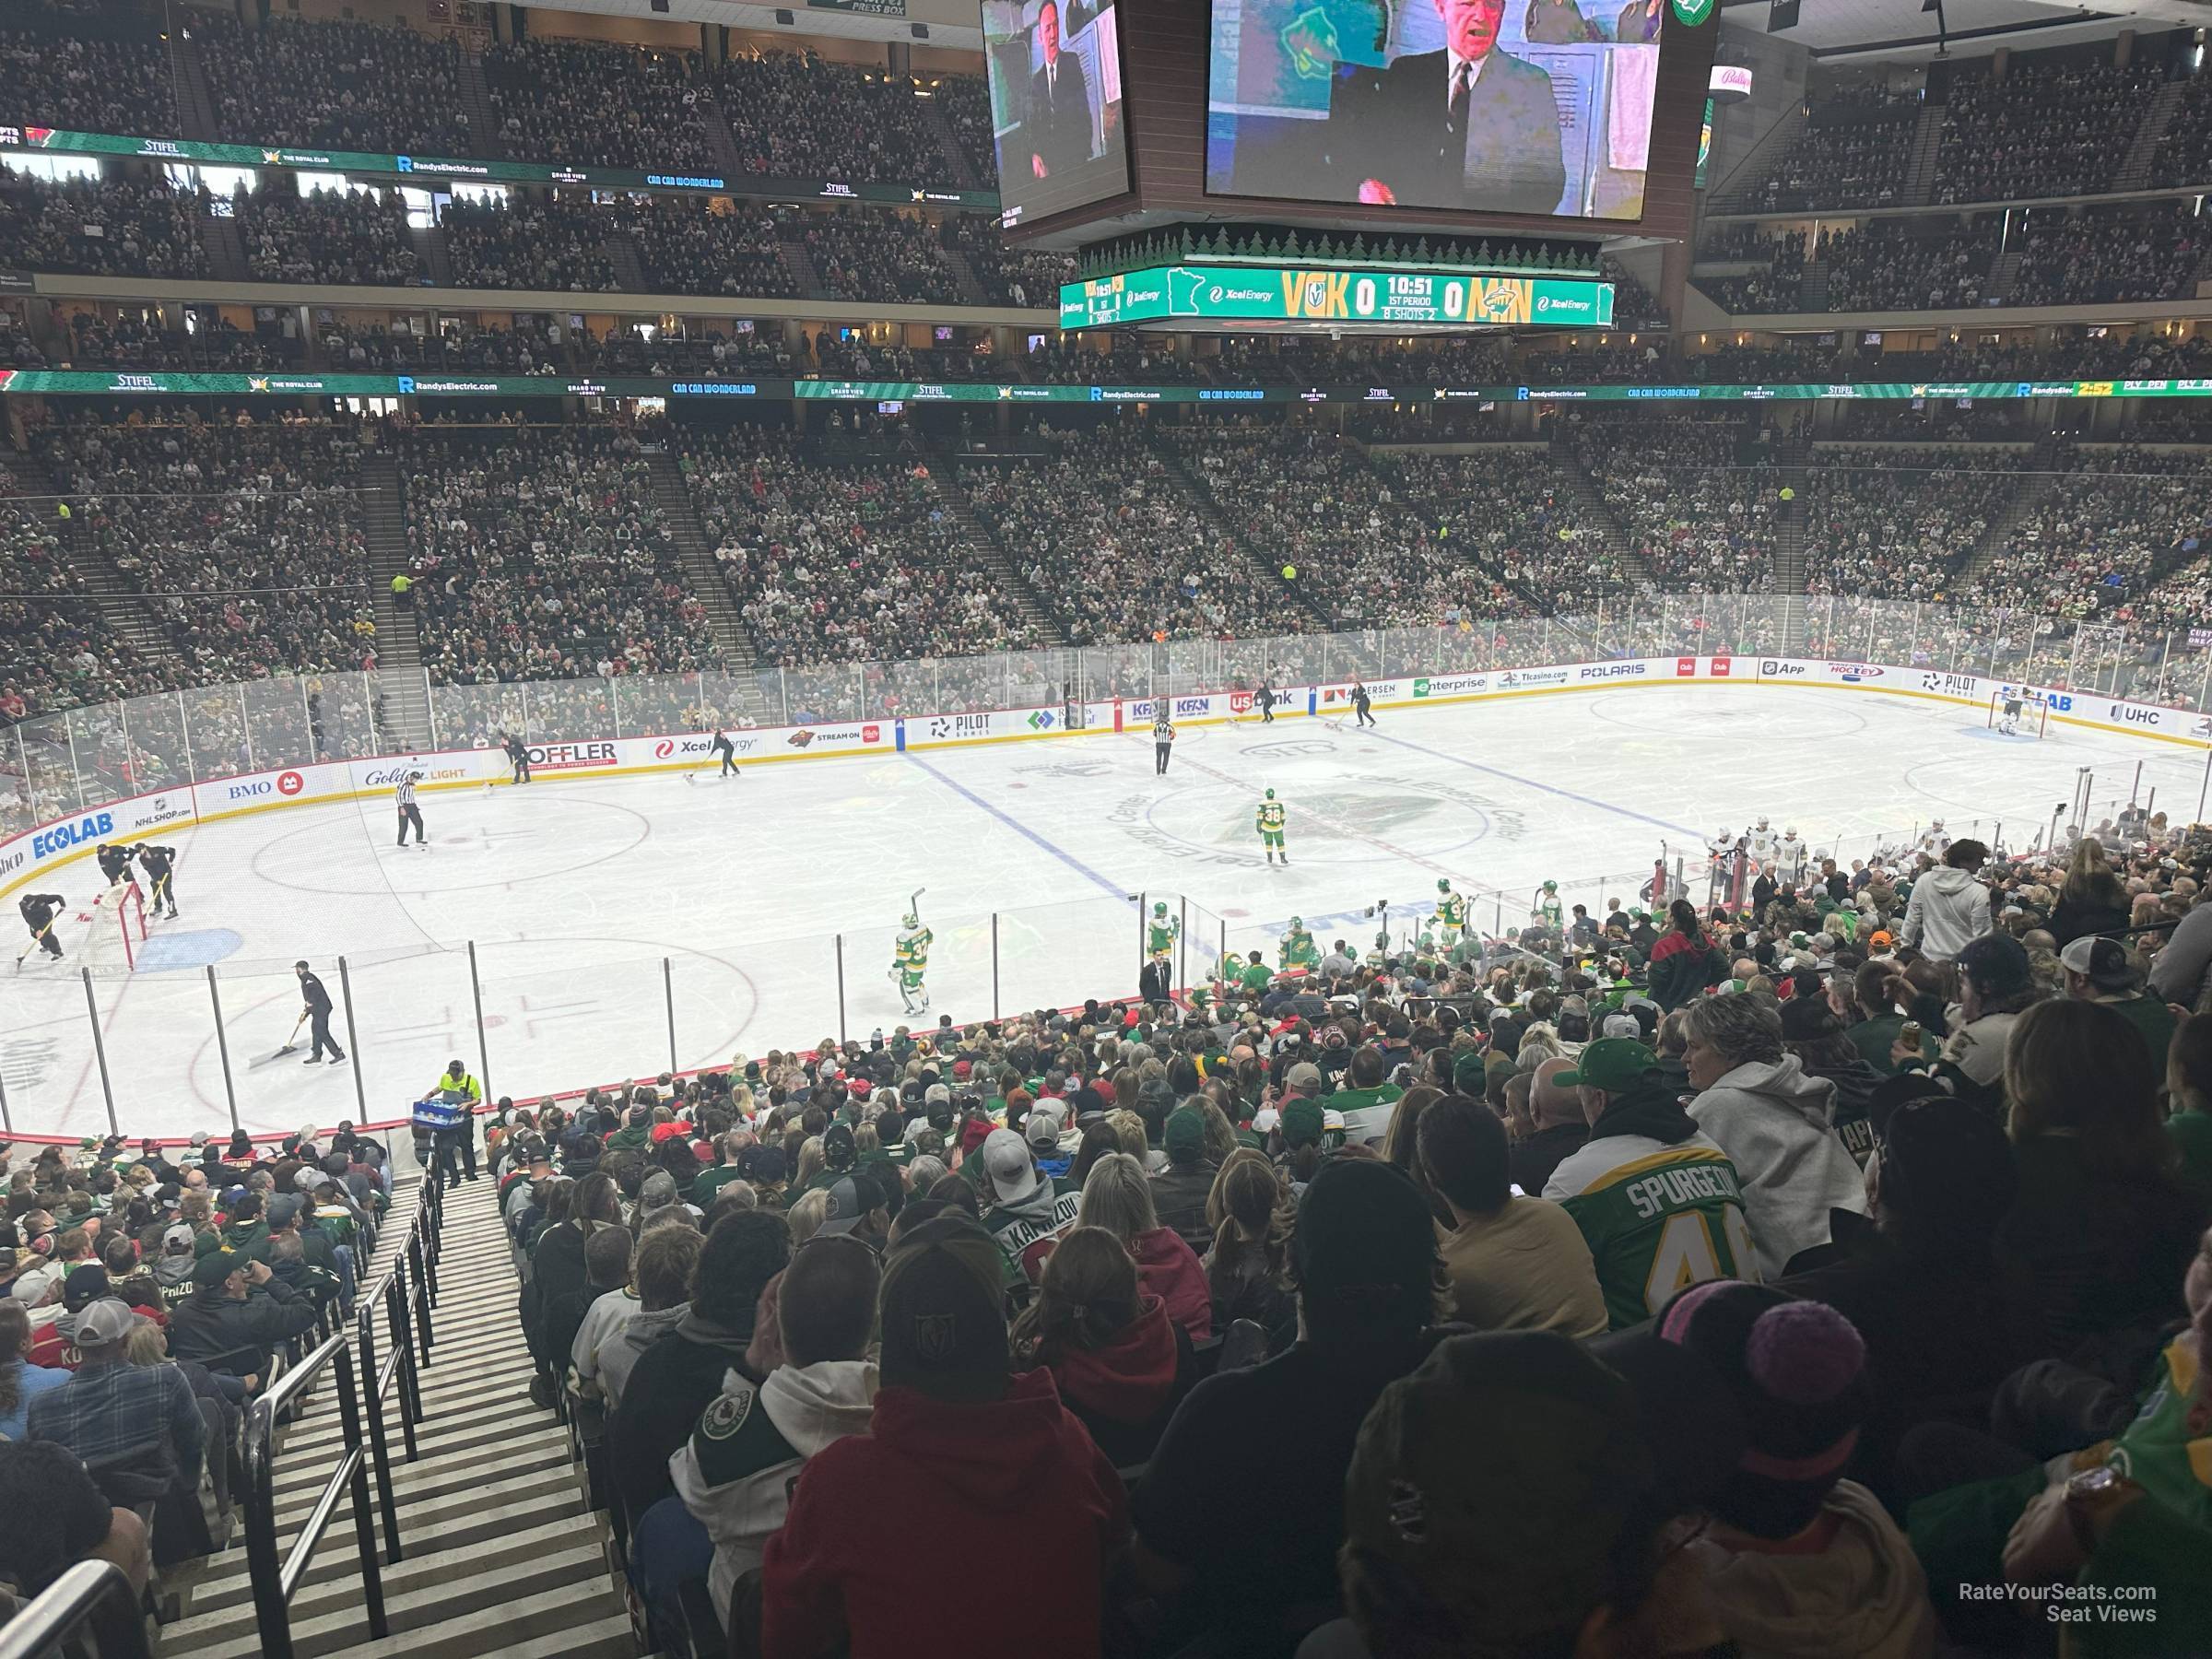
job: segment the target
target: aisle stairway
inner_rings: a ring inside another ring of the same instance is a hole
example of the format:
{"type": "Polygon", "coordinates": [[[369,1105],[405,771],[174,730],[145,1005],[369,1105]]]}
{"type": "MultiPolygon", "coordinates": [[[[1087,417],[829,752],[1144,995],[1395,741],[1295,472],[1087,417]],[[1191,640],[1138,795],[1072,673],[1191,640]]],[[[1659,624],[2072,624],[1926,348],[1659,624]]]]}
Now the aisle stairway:
{"type": "Polygon", "coordinates": [[[1649,592],[1657,586],[1626,524],[1608,504],[1598,483],[1582,461],[1573,439],[1572,429],[1564,421],[1554,422],[1548,457],[1553,470],[1575,502],[1583,517],[1602,525],[1606,532],[1606,545],[1628,581],[1636,587],[1649,592]]]}
{"type": "MultiPolygon", "coordinates": [[[[291,1635],[299,1659],[629,1659],[637,1651],[621,1598],[608,1576],[600,1524],[584,1505],[558,1422],[526,1398],[531,1366],[516,1318],[514,1276],[488,1178],[447,1197],[432,1361],[420,1374],[425,1418],[418,1431],[419,1461],[394,1464],[404,1559],[382,1573],[391,1635],[378,1641],[367,1634],[351,1517],[343,1508],[319,1547],[292,1602],[291,1635]]],[[[235,1539],[192,1591],[188,1616],[161,1631],[161,1652],[198,1659],[252,1659],[262,1652],[242,1542],[235,1539]]],[[[276,1455],[275,1484],[279,1548],[288,1550],[342,1446],[334,1387],[326,1371],[276,1455]]],[[[400,1247],[413,1195],[403,1192],[380,1243],[380,1257],[400,1247]]]]}
{"type": "Polygon", "coordinates": [[[420,653],[417,609],[401,610],[391,593],[392,579],[406,570],[408,560],[403,486],[397,463],[386,450],[366,452],[361,464],[362,495],[357,500],[371,577],[371,597],[375,626],[382,718],[386,727],[381,747],[384,752],[425,750],[436,747],[434,727],[420,653]]]}
{"type": "Polygon", "coordinates": [[[712,554],[677,457],[664,446],[648,446],[645,454],[657,501],[671,530],[690,590],[701,603],[716,656],[730,675],[729,688],[735,705],[719,710],[720,717],[729,719],[742,715],[759,724],[774,724],[759,688],[759,673],[750,637],[731,588],[712,554]]]}

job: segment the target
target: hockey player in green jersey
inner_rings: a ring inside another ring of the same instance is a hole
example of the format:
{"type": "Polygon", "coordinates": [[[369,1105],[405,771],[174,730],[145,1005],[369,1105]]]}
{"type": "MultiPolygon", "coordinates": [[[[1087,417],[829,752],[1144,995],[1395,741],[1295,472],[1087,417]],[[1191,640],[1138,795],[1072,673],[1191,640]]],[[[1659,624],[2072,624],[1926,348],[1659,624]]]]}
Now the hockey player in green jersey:
{"type": "Polygon", "coordinates": [[[1436,922],[1447,935],[1461,933],[1466,929],[1468,919],[1468,908],[1465,897],[1455,892],[1448,879],[1440,879],[1437,884],[1439,895],[1436,907],[1436,922]]]}
{"type": "Polygon", "coordinates": [[[1290,919],[1289,927],[1279,942],[1279,963],[1282,970],[1301,969],[1311,971],[1319,965],[1322,957],[1311,933],[1303,924],[1302,918],[1294,916],[1290,919]]]}
{"type": "Polygon", "coordinates": [[[927,1011],[930,1001],[924,983],[929,950],[934,938],[932,931],[921,924],[917,909],[909,908],[894,945],[894,961],[888,975],[898,983],[906,1013],[913,1015],[927,1011]]]}
{"type": "Polygon", "coordinates": [[[1547,880],[1543,883],[1533,912],[1547,931],[1557,935],[1561,929],[1563,912],[1558,894],[1557,881],[1547,880]]]}
{"type": "Polygon", "coordinates": [[[1653,1049],[1630,1038],[1606,1038],[1586,1044],[1572,1069],[1552,1081],[1578,1088],[1591,1125],[1588,1140],[1559,1164],[1541,1195],[1563,1204],[1589,1244],[1613,1330],[1651,1319],[1678,1289],[1713,1278],[1760,1279],[1735,1168],[1721,1147],[1700,1131],[1665,1080],[1653,1049]]]}
{"type": "Polygon", "coordinates": [[[1147,927],[1147,959],[1141,974],[1140,994],[1147,1002],[1164,1002],[1169,998],[1172,986],[1172,964],[1176,945],[1181,934],[1181,921],[1170,914],[1165,901],[1155,901],[1147,927]]]}
{"type": "Polygon", "coordinates": [[[1267,862],[1273,865],[1279,855],[1284,865],[1288,865],[1284,844],[1285,806],[1276,799],[1276,791],[1268,789],[1262,803],[1257,807],[1255,824],[1267,854],[1267,862]]]}

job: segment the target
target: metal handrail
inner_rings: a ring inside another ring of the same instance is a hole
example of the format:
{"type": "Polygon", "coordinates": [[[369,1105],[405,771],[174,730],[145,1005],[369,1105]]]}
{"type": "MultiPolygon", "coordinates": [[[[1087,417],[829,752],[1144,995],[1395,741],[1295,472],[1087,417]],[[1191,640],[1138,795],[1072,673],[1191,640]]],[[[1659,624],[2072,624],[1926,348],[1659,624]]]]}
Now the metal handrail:
{"type": "Polygon", "coordinates": [[[109,1561],[87,1560],[71,1565],[45,1591],[26,1605],[0,1629],[0,1659],[33,1659],[50,1653],[88,1624],[101,1659],[152,1659],[138,1599],[123,1570],[109,1561]]]}
{"type": "Polygon", "coordinates": [[[378,1640],[389,1635],[371,1512],[369,1470],[362,1450],[362,1426],[353,1350],[344,1333],[326,1339],[251,1406],[244,1434],[245,1524],[248,1564],[263,1653],[269,1659],[294,1659],[288,1605],[347,1488],[350,1492],[370,1633],[378,1640]],[[278,1559],[273,1496],[274,1430],[278,1415],[300,1395],[326,1364],[335,1366],[342,1440],[347,1447],[288,1554],[278,1559]]]}
{"type": "Polygon", "coordinates": [[[405,1460],[411,1463],[419,1457],[416,1428],[424,1419],[418,1372],[428,1349],[418,1350],[415,1333],[427,1327],[430,1288],[429,1261],[434,1256],[441,1231],[442,1194],[439,1184],[426,1178],[401,1252],[383,1276],[359,1297],[354,1315],[365,1397],[369,1449],[386,1543],[384,1563],[395,1564],[404,1558],[385,1420],[385,1406],[397,1389],[405,1460]],[[380,1305],[390,1331],[390,1350],[380,1366],[377,1357],[376,1322],[380,1305]]]}

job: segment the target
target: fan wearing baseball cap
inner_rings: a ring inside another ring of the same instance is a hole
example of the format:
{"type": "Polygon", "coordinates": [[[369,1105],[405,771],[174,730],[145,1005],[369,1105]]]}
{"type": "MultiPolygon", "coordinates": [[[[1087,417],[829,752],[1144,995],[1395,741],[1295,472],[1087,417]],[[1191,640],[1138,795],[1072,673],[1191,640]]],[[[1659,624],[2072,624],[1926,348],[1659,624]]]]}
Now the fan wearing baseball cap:
{"type": "Polygon", "coordinates": [[[1010,1295],[1025,1296],[1041,1277],[1044,1259],[1059,1236],[1074,1225],[1080,1202],[1079,1193],[1055,1194],[1054,1183],[1039,1170],[1024,1135],[1011,1129],[991,1129],[982,1141],[980,1159],[991,1201],[983,1213],[983,1225],[997,1241],[1005,1259],[1005,1281],[1010,1295]]]}
{"type": "Polygon", "coordinates": [[[2116,938],[2091,934],[2069,942],[2059,953],[2067,994],[2075,999],[2100,1003],[2124,1018],[2142,1034],[2154,1065],[2162,1071],[2177,1022],[2163,1000],[2143,993],[2143,976],[2129,951],[2116,938]]]}
{"type": "Polygon", "coordinates": [[[76,1318],[76,1339],[81,1361],[67,1385],[32,1399],[27,1415],[29,1437],[61,1443],[91,1466],[130,1477],[134,1502],[196,1491],[206,1440],[206,1425],[183,1372],[174,1365],[138,1366],[129,1363],[124,1347],[137,1316],[128,1305],[112,1297],[91,1301],[76,1318]]]}
{"type": "Polygon", "coordinates": [[[1573,1070],[1555,1081],[1577,1088],[1591,1126],[1588,1142],[1559,1164],[1542,1196],[1561,1202],[1581,1230],[1594,1258],[1611,1324],[1616,1331],[1646,1320],[1677,1289],[1710,1278],[1759,1277],[1735,1168],[1717,1144],[1699,1131],[1666,1083],[1653,1050],[1630,1039],[1600,1039],[1585,1046],[1573,1070]]]}
{"type": "Polygon", "coordinates": [[[1105,1568],[1127,1542],[1128,1515],[1122,1480],[1062,1401],[1048,1369],[1014,1373],[1003,1306],[1004,1255],[990,1233],[963,1216],[945,1214],[925,1221],[890,1248],[881,1281],[879,1383],[868,1430],[816,1449],[798,1478],[784,1524],[764,1545],[760,1651],[772,1654],[822,1654],[842,1639],[853,1654],[959,1655],[961,1659],[1090,1659],[1100,1653],[1105,1568]],[[1003,1562],[1018,1552],[1018,1570],[993,1572],[964,1617],[945,1603],[947,1561],[1003,1562]]]}

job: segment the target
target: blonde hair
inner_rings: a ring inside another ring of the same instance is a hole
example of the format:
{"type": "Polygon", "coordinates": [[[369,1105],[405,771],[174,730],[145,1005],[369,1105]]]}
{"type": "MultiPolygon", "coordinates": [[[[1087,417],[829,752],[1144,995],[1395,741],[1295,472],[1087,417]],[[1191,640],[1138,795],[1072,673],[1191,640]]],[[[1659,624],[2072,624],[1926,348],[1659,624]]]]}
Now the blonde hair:
{"type": "Polygon", "coordinates": [[[822,1137],[817,1135],[806,1138],[800,1148],[791,1183],[793,1187],[803,1190],[823,1172],[826,1166],[826,1152],[822,1137]]]}
{"type": "Polygon", "coordinates": [[[828,1189],[818,1189],[807,1193],[789,1207],[786,1217],[794,1247],[807,1241],[827,1220],[830,1196],[828,1189]]]}
{"type": "Polygon", "coordinates": [[[1126,1153],[1112,1153],[1100,1158],[1085,1179],[1077,1220],[1077,1227],[1100,1227],[1114,1234],[1125,1245],[1132,1245],[1138,1237],[1157,1230],[1159,1226],[1150,1187],[1141,1160],[1126,1153]]]}
{"type": "Polygon", "coordinates": [[[124,1355],[130,1364],[141,1366],[154,1366],[165,1362],[169,1359],[166,1334],[162,1327],[144,1316],[135,1317],[125,1338],[124,1355]]]}
{"type": "Polygon", "coordinates": [[[1124,1109],[1116,1109],[1106,1115],[1107,1124],[1113,1132],[1123,1152],[1142,1159],[1148,1149],[1143,1120],[1135,1112],[1124,1109]]]}

